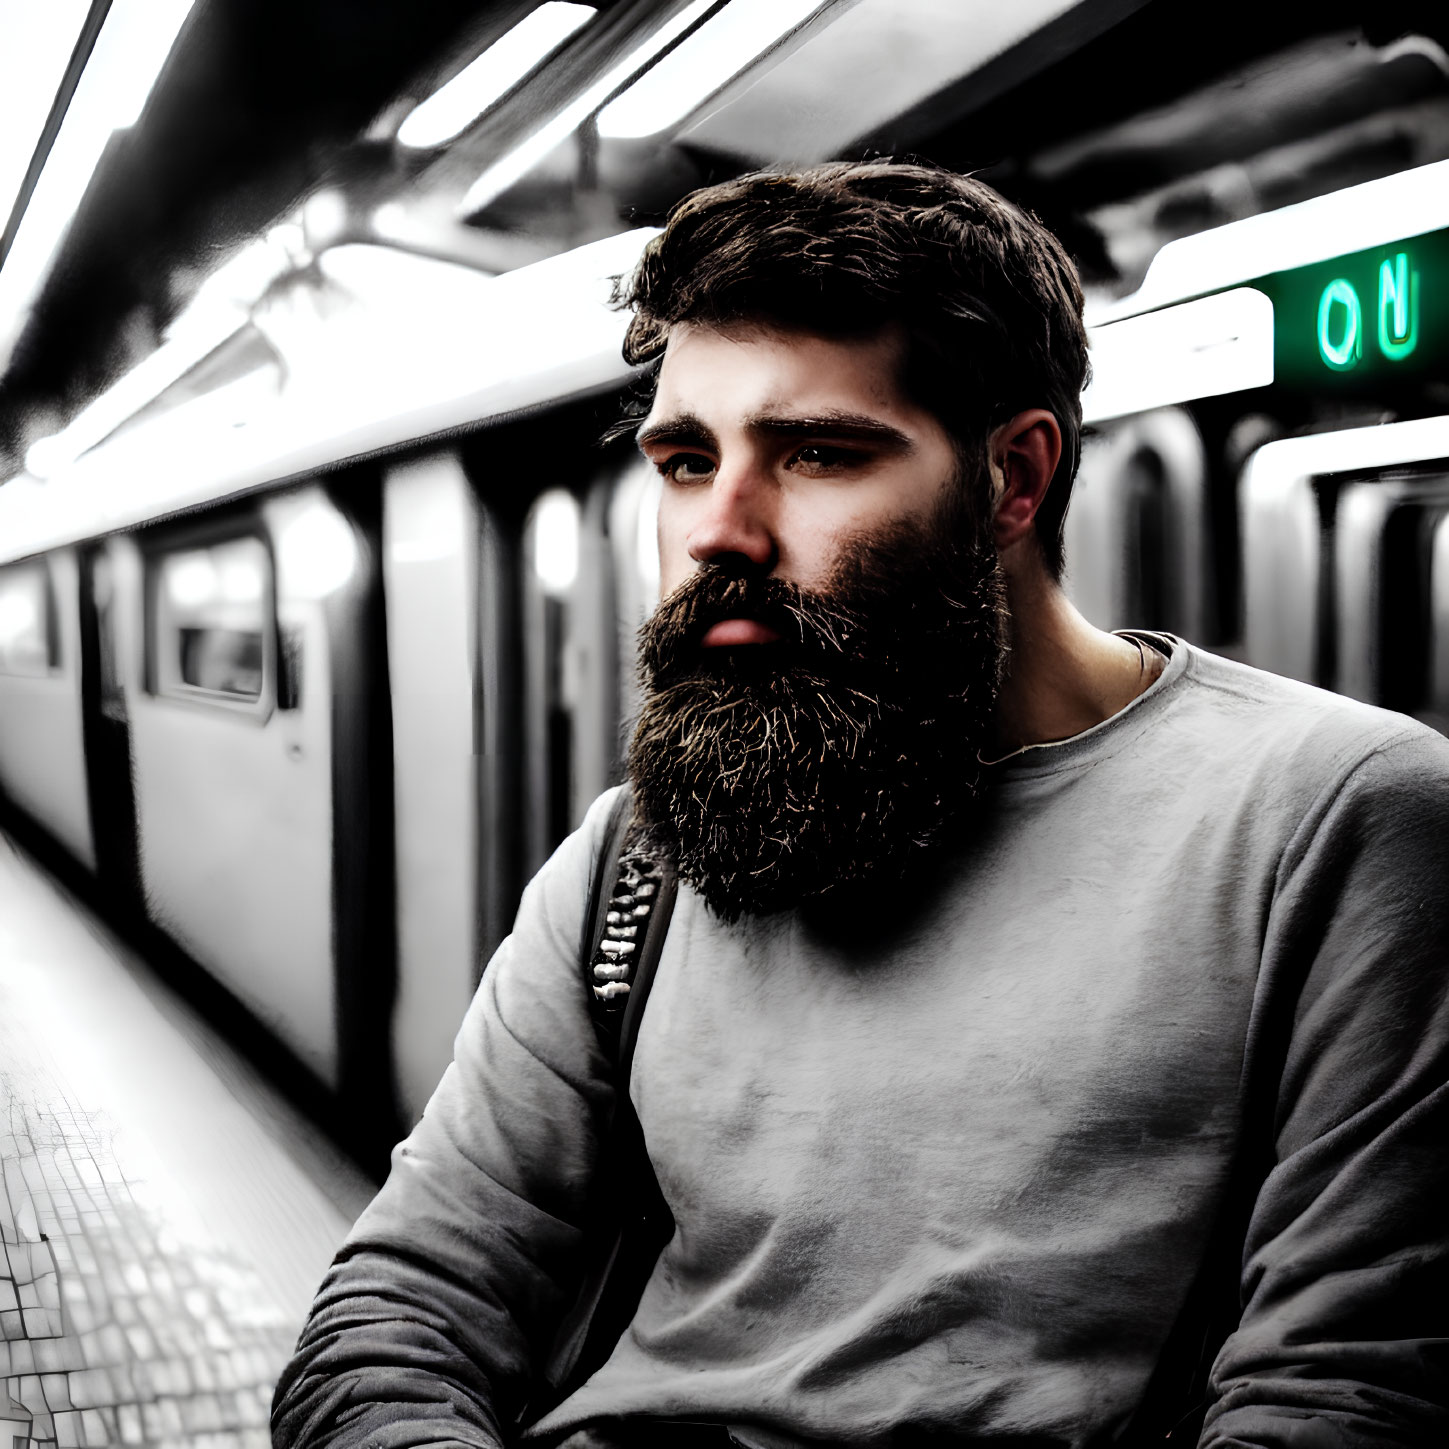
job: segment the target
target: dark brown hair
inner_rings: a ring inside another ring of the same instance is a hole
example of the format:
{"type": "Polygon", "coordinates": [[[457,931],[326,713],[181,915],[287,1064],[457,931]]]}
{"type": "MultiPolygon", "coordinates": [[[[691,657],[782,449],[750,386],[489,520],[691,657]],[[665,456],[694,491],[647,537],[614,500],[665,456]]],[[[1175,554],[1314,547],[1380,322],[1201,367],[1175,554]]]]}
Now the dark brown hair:
{"type": "Polygon", "coordinates": [[[616,300],[635,311],[624,342],[625,360],[638,365],[661,357],[671,325],[687,321],[716,325],[761,321],[836,336],[868,336],[891,324],[903,328],[907,342],[901,385],[909,397],[936,416],[956,442],[966,479],[980,475],[987,436],[993,427],[1030,407],[1051,410],[1063,432],[1063,457],[1035,521],[1047,569],[1061,578],[1063,521],[1080,454],[1081,392],[1088,368],[1080,279],[1061,244],[1034,218],[973,178],[925,165],[880,161],[828,164],[797,172],[759,172],[695,192],[673,208],[663,232],[649,243],[634,275],[621,281],[616,300]]]}

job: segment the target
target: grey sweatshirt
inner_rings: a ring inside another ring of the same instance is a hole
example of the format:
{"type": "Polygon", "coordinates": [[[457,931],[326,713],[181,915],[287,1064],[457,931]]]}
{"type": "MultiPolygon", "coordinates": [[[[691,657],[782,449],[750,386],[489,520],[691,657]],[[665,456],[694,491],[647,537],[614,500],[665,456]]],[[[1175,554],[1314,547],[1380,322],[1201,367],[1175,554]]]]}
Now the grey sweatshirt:
{"type": "MultiPolygon", "coordinates": [[[[619,1415],[741,1422],[842,1446],[948,1441],[1082,1446],[1110,1438],[1140,1401],[1235,1185],[1251,1210],[1240,1252],[1242,1319],[1215,1360],[1204,1446],[1437,1445],[1449,1443],[1449,1194],[1449,744],[1413,723],[1174,644],[1170,666],[1155,686],[1115,718],[1065,743],[1026,750],[1000,765],[976,837],[890,904],[891,928],[861,937],[846,923],[787,914],[724,926],[682,888],[633,1061],[631,1091],[676,1229],[611,1360],[527,1437],[619,1415]]],[[[586,1195],[612,1090],[589,1020],[577,947],[608,796],[532,884],[458,1037],[456,1061],[329,1275],[277,1396],[279,1445],[491,1445],[504,1441],[577,1280],[586,1195]]]]}

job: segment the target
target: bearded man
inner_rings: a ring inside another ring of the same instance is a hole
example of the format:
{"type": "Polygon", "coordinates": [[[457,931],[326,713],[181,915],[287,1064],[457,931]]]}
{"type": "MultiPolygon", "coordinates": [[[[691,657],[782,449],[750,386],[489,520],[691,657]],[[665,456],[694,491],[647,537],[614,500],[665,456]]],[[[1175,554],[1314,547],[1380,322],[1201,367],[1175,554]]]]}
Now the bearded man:
{"type": "Polygon", "coordinates": [[[658,537],[664,601],[643,635],[645,699],[629,763],[640,850],[672,862],[681,881],[627,1083],[672,1227],[622,1332],[587,1378],[541,1399],[552,1344],[585,1276],[616,1080],[594,1032],[577,945],[613,799],[605,797],[532,884],[460,1033],[455,1064],[330,1273],[277,1395],[277,1445],[986,1445],[1386,1446],[1449,1443],[1445,1385],[1446,883],[1449,879],[1449,748],[1415,723],[1215,658],[1173,637],[1094,630],[1062,593],[1061,524],[1077,456],[1086,351],[1077,278],[1055,239],[980,183],[929,168],[878,162],[745,177],[682,202],[628,286],[630,360],[658,364],[638,444],[663,477],[658,537]]]}

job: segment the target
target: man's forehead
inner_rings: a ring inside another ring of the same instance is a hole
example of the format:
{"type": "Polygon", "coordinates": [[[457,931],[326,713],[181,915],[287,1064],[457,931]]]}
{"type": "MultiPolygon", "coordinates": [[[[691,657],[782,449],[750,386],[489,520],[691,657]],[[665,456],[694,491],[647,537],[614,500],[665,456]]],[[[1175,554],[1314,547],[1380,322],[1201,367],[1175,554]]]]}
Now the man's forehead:
{"type": "Polygon", "coordinates": [[[828,329],[764,317],[748,317],[721,321],[685,320],[670,324],[665,335],[664,359],[701,339],[715,339],[742,344],[770,341],[786,346],[811,347],[817,345],[854,349],[875,354],[905,351],[906,333],[902,324],[892,323],[856,330],[843,326],[828,329]]]}
{"type": "Polygon", "coordinates": [[[645,429],[667,416],[689,414],[697,419],[718,411],[746,410],[751,417],[775,417],[879,414],[882,420],[911,408],[897,382],[904,336],[895,328],[879,329],[867,336],[834,335],[762,321],[716,325],[693,322],[675,324],[670,330],[645,429]]]}

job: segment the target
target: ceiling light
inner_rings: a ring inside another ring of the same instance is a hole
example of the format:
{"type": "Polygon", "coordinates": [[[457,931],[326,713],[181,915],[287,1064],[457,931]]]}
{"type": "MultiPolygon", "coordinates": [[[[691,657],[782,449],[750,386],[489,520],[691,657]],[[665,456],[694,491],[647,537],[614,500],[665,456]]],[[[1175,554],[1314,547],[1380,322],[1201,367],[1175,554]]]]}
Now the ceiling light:
{"type": "Polygon", "coordinates": [[[84,407],[61,431],[32,442],[25,456],[26,470],[41,481],[56,475],[110,435],[234,335],[247,322],[246,311],[222,304],[213,307],[208,298],[199,298],[172,323],[165,342],[84,407]]]}
{"type": "Polygon", "coordinates": [[[98,163],[114,132],[134,125],[194,0],[114,0],[77,87],[0,272],[0,368],[20,333],[98,163]]]}
{"type": "Polygon", "coordinates": [[[682,35],[708,11],[716,0],[695,0],[608,71],[523,142],[494,163],[472,185],[458,209],[462,215],[477,213],[506,191],[574,131],[654,57],[682,35]]]}
{"type": "Polygon", "coordinates": [[[0,54],[10,60],[0,92],[0,226],[8,216],[14,199],[19,193],[39,139],[62,84],[90,8],[88,0],[51,0],[46,4],[17,4],[0,11],[0,54]]]}
{"type": "Polygon", "coordinates": [[[640,138],[655,135],[694,111],[719,88],[822,7],[826,0],[733,0],[648,71],[598,115],[599,135],[618,138],[640,138]]]}
{"type": "Polygon", "coordinates": [[[409,114],[397,132],[397,141],[408,147],[418,149],[437,147],[453,139],[491,107],[498,99],[524,78],[597,12],[589,5],[548,0],[504,34],[457,75],[409,114]]]}
{"type": "Polygon", "coordinates": [[[346,236],[351,218],[347,199],[341,191],[333,188],[323,188],[308,197],[301,210],[301,224],[306,252],[316,254],[342,241],[346,236]]]}

